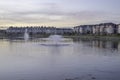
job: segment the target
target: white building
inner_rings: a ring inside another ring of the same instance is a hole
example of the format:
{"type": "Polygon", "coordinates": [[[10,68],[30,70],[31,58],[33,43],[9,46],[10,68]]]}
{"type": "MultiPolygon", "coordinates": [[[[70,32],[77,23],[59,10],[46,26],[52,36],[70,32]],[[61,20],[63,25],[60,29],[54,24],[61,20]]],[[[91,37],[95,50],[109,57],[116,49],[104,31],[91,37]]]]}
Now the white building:
{"type": "Polygon", "coordinates": [[[100,34],[104,34],[105,32],[105,26],[103,25],[99,25],[99,27],[100,31],[99,29],[100,34]]]}
{"type": "Polygon", "coordinates": [[[87,31],[84,33],[91,34],[93,30],[92,31],[92,26],[90,25],[86,25],[85,31],[87,31]]]}
{"type": "Polygon", "coordinates": [[[25,31],[26,28],[28,31],[28,33],[39,34],[56,34],[54,33],[62,34],[66,33],[70,34],[68,33],[73,33],[73,29],[71,28],[61,28],[49,27],[45,27],[41,26],[43,27],[37,26],[33,27],[35,26],[31,27],[10,27],[5,31],[8,33],[19,33],[23,34],[25,31]]]}
{"type": "Polygon", "coordinates": [[[111,34],[114,33],[114,30],[112,26],[111,25],[107,25],[106,28],[106,32],[107,34],[111,34]]]}
{"type": "Polygon", "coordinates": [[[83,34],[83,27],[81,25],[79,28],[79,33],[82,34],[83,34]]]}
{"type": "MultiPolygon", "coordinates": [[[[116,34],[118,31],[117,25],[113,23],[101,23],[103,24],[89,25],[83,25],[74,27],[74,31],[78,33],[85,34],[101,34],[99,35],[106,34],[116,34]]],[[[120,24],[119,26],[119,34],[120,32],[120,24]]]]}
{"type": "Polygon", "coordinates": [[[93,35],[94,34],[96,33],[96,26],[94,24],[92,27],[93,32],[92,30],[93,35]]]}
{"type": "Polygon", "coordinates": [[[106,23],[105,26],[106,27],[105,30],[107,34],[114,34],[118,32],[117,25],[116,25],[112,23],[106,23]]]}
{"type": "Polygon", "coordinates": [[[76,33],[79,33],[79,27],[78,26],[74,27],[74,30],[72,30],[76,33]]]}
{"type": "Polygon", "coordinates": [[[100,26],[98,25],[93,25],[92,28],[92,33],[94,34],[98,34],[99,32],[100,26]]]}
{"type": "Polygon", "coordinates": [[[120,34],[120,24],[118,24],[118,34],[120,34]]]}

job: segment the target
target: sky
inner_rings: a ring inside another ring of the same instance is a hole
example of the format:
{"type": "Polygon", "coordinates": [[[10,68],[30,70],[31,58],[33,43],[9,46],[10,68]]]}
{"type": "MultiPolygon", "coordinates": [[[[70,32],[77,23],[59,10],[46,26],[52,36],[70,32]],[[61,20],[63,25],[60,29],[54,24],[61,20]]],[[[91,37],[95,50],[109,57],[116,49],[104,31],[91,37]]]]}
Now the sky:
{"type": "Polygon", "coordinates": [[[107,22],[120,23],[120,4],[120,0],[0,0],[0,26],[47,26],[64,27],[72,27],[77,25],[92,24],[105,23],[107,22]]]}

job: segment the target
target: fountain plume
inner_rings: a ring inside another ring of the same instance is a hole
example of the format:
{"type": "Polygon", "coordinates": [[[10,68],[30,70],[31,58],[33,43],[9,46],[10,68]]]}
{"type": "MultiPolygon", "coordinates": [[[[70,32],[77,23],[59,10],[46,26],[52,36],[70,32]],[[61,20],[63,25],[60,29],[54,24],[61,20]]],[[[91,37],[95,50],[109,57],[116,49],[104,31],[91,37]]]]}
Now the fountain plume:
{"type": "Polygon", "coordinates": [[[27,41],[29,40],[29,36],[28,31],[29,30],[25,29],[24,36],[24,40],[27,41]]]}

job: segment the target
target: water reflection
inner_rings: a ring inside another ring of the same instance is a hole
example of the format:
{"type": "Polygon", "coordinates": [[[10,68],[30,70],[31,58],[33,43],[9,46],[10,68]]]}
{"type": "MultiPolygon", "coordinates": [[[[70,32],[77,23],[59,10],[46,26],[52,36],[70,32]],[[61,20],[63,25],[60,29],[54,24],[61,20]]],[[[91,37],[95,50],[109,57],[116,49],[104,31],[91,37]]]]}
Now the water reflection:
{"type": "Polygon", "coordinates": [[[76,42],[80,42],[84,44],[87,44],[87,46],[93,47],[107,49],[109,49],[112,50],[110,49],[115,50],[119,50],[120,52],[120,41],[114,41],[100,40],[93,40],[81,39],[77,38],[76,40],[76,38],[72,40],[75,42],[76,44],[76,42]]]}
{"type": "Polygon", "coordinates": [[[93,40],[79,39],[73,39],[74,43],[78,44],[76,45],[75,46],[74,52],[79,52],[80,50],[82,54],[85,55],[85,54],[89,55],[93,54],[91,55],[105,56],[119,56],[120,54],[120,41],[113,41],[99,40],[93,40]]]}
{"type": "Polygon", "coordinates": [[[112,49],[116,50],[120,49],[118,48],[119,42],[117,41],[92,41],[91,47],[92,46],[100,48],[112,49]]]}
{"type": "Polygon", "coordinates": [[[4,40],[0,40],[0,64],[1,62],[0,71],[0,80],[46,80],[64,80],[69,77],[80,77],[83,75],[93,74],[100,78],[102,80],[109,80],[107,79],[112,77],[110,76],[114,77],[110,80],[115,80],[114,76],[115,78],[116,76],[119,80],[120,78],[120,77],[115,75],[120,73],[120,42],[118,41],[111,41],[93,40],[87,40],[73,39],[73,42],[69,42],[72,44],[68,46],[43,46],[39,44],[46,43],[45,41],[37,40],[32,40],[27,42],[21,41],[14,41],[4,40]],[[109,73],[112,72],[114,73],[109,73]],[[108,76],[103,76],[106,75],[108,76]]]}

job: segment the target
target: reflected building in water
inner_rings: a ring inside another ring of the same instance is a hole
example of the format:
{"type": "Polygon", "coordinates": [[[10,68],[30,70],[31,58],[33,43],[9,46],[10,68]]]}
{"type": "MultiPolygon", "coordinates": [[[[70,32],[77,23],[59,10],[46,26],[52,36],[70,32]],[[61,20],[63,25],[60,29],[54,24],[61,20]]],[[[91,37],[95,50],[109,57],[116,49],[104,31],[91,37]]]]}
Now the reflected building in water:
{"type": "Polygon", "coordinates": [[[112,49],[120,50],[119,45],[120,47],[120,43],[117,41],[107,41],[95,40],[97,41],[92,41],[92,46],[95,47],[101,48],[112,49]]]}
{"type": "Polygon", "coordinates": [[[119,50],[120,52],[120,41],[115,41],[101,40],[90,40],[84,39],[76,38],[72,40],[75,42],[80,42],[81,44],[81,41],[83,45],[92,46],[90,47],[96,48],[94,47],[98,48],[109,49],[115,50],[119,50]]]}

